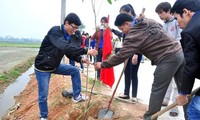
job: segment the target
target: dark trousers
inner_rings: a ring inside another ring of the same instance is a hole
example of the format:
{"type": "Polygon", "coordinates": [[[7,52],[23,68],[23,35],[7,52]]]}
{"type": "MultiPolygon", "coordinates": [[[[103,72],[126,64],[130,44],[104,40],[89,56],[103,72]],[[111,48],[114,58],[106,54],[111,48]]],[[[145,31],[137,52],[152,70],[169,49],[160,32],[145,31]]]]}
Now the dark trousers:
{"type": "Polygon", "coordinates": [[[162,102],[164,98],[166,92],[173,76],[177,85],[178,90],[180,90],[180,83],[182,80],[182,72],[184,64],[184,56],[182,52],[181,52],[166,58],[156,65],[157,66],[154,72],[154,80],[152,86],[150,98],[149,102],[149,106],[148,111],[144,114],[144,118],[145,120],[149,120],[152,115],[161,110],[162,102]]]}
{"type": "MultiPolygon", "coordinates": [[[[98,50],[98,54],[96,60],[97,58],[97,62],[102,62],[102,48],[99,48],[98,50]]],[[[99,80],[100,76],[100,70],[97,70],[97,77],[99,80]]]]}
{"type": "Polygon", "coordinates": [[[91,62],[95,63],[96,61],[96,57],[95,56],[91,56],[90,54],[90,62],[91,62]]]}
{"type": "Polygon", "coordinates": [[[138,70],[142,56],[141,54],[138,54],[138,63],[135,65],[132,64],[132,57],[129,58],[128,61],[126,68],[124,72],[125,76],[125,85],[124,94],[129,96],[130,91],[130,87],[132,83],[132,97],[137,97],[138,81],[138,70]]]}
{"type": "MultiPolygon", "coordinates": [[[[73,66],[75,66],[75,61],[70,59],[69,61],[69,65],[70,64],[73,66]]],[[[80,62],[80,66],[82,70],[83,69],[84,71],[84,67],[82,62],[80,62]]]]}

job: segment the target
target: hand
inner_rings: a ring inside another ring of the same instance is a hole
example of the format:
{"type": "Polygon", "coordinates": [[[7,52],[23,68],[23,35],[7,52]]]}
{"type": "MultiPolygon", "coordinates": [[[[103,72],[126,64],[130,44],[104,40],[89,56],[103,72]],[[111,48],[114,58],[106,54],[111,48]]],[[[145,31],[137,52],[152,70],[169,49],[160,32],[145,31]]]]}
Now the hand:
{"type": "Polygon", "coordinates": [[[96,31],[99,31],[100,30],[100,26],[97,26],[96,29],[96,31]]]}
{"type": "Polygon", "coordinates": [[[90,64],[90,62],[88,58],[83,58],[82,56],[81,62],[84,63],[90,64]]]}
{"type": "Polygon", "coordinates": [[[139,55],[135,54],[134,55],[132,58],[132,64],[135,65],[138,63],[138,56],[139,55]]]}
{"type": "Polygon", "coordinates": [[[182,95],[179,94],[178,98],[177,96],[177,102],[179,106],[185,105],[188,101],[187,95],[182,95]]]}
{"type": "Polygon", "coordinates": [[[142,19],[146,18],[145,17],[144,13],[140,13],[142,14],[139,14],[139,18],[142,19]]]}
{"type": "Polygon", "coordinates": [[[87,54],[94,56],[96,56],[98,53],[98,51],[94,49],[90,50],[89,49],[87,54]]]}
{"type": "Polygon", "coordinates": [[[95,71],[96,70],[102,69],[101,68],[101,62],[98,62],[94,64],[95,71]]]}

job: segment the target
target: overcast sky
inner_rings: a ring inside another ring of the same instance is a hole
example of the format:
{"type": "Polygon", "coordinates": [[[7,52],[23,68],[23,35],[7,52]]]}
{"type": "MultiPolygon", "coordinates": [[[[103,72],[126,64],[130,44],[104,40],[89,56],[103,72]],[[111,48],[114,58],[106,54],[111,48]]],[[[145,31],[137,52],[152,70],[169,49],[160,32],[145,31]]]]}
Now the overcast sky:
{"type": "MultiPolygon", "coordinates": [[[[51,27],[57,25],[61,25],[61,0],[0,0],[0,36],[6,37],[4,36],[10,35],[16,37],[34,38],[43,39],[43,38],[51,27]]],[[[97,24],[100,24],[100,19],[102,16],[106,16],[110,15],[110,21],[109,25],[113,28],[118,29],[114,25],[114,21],[119,12],[120,7],[125,4],[130,3],[134,7],[136,14],[140,13],[143,7],[146,8],[145,13],[146,17],[154,19],[159,22],[162,23],[158,16],[155,12],[155,7],[161,2],[167,1],[173,5],[176,0],[121,0],[113,1],[112,6],[105,0],[96,0],[96,10],[98,13],[97,20],[97,24]]],[[[89,32],[89,34],[93,34],[94,30],[94,15],[92,9],[91,0],[84,0],[84,2],[81,0],[66,0],[66,15],[71,12],[76,13],[80,18],[82,22],[86,27],[86,32],[89,32]]]]}

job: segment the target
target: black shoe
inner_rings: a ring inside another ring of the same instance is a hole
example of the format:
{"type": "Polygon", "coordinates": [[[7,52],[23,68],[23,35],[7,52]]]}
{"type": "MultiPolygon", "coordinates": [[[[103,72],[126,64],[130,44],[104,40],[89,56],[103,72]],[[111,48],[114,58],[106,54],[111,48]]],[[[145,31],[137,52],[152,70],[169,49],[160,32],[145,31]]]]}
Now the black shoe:
{"type": "Polygon", "coordinates": [[[62,96],[68,98],[72,98],[73,96],[73,91],[65,90],[62,91],[62,96]]]}
{"type": "Polygon", "coordinates": [[[118,97],[124,99],[129,99],[131,98],[127,95],[121,94],[123,95],[119,95],[118,97]]]}

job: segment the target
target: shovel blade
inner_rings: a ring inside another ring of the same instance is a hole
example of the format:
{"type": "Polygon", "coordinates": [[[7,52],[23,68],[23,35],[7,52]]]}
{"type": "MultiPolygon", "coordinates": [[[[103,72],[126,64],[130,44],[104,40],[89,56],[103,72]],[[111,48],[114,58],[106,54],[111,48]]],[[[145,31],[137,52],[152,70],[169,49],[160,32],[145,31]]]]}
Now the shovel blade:
{"type": "Polygon", "coordinates": [[[114,113],[114,112],[108,109],[102,109],[99,111],[98,118],[99,119],[104,119],[102,118],[107,119],[111,119],[114,113]]]}

